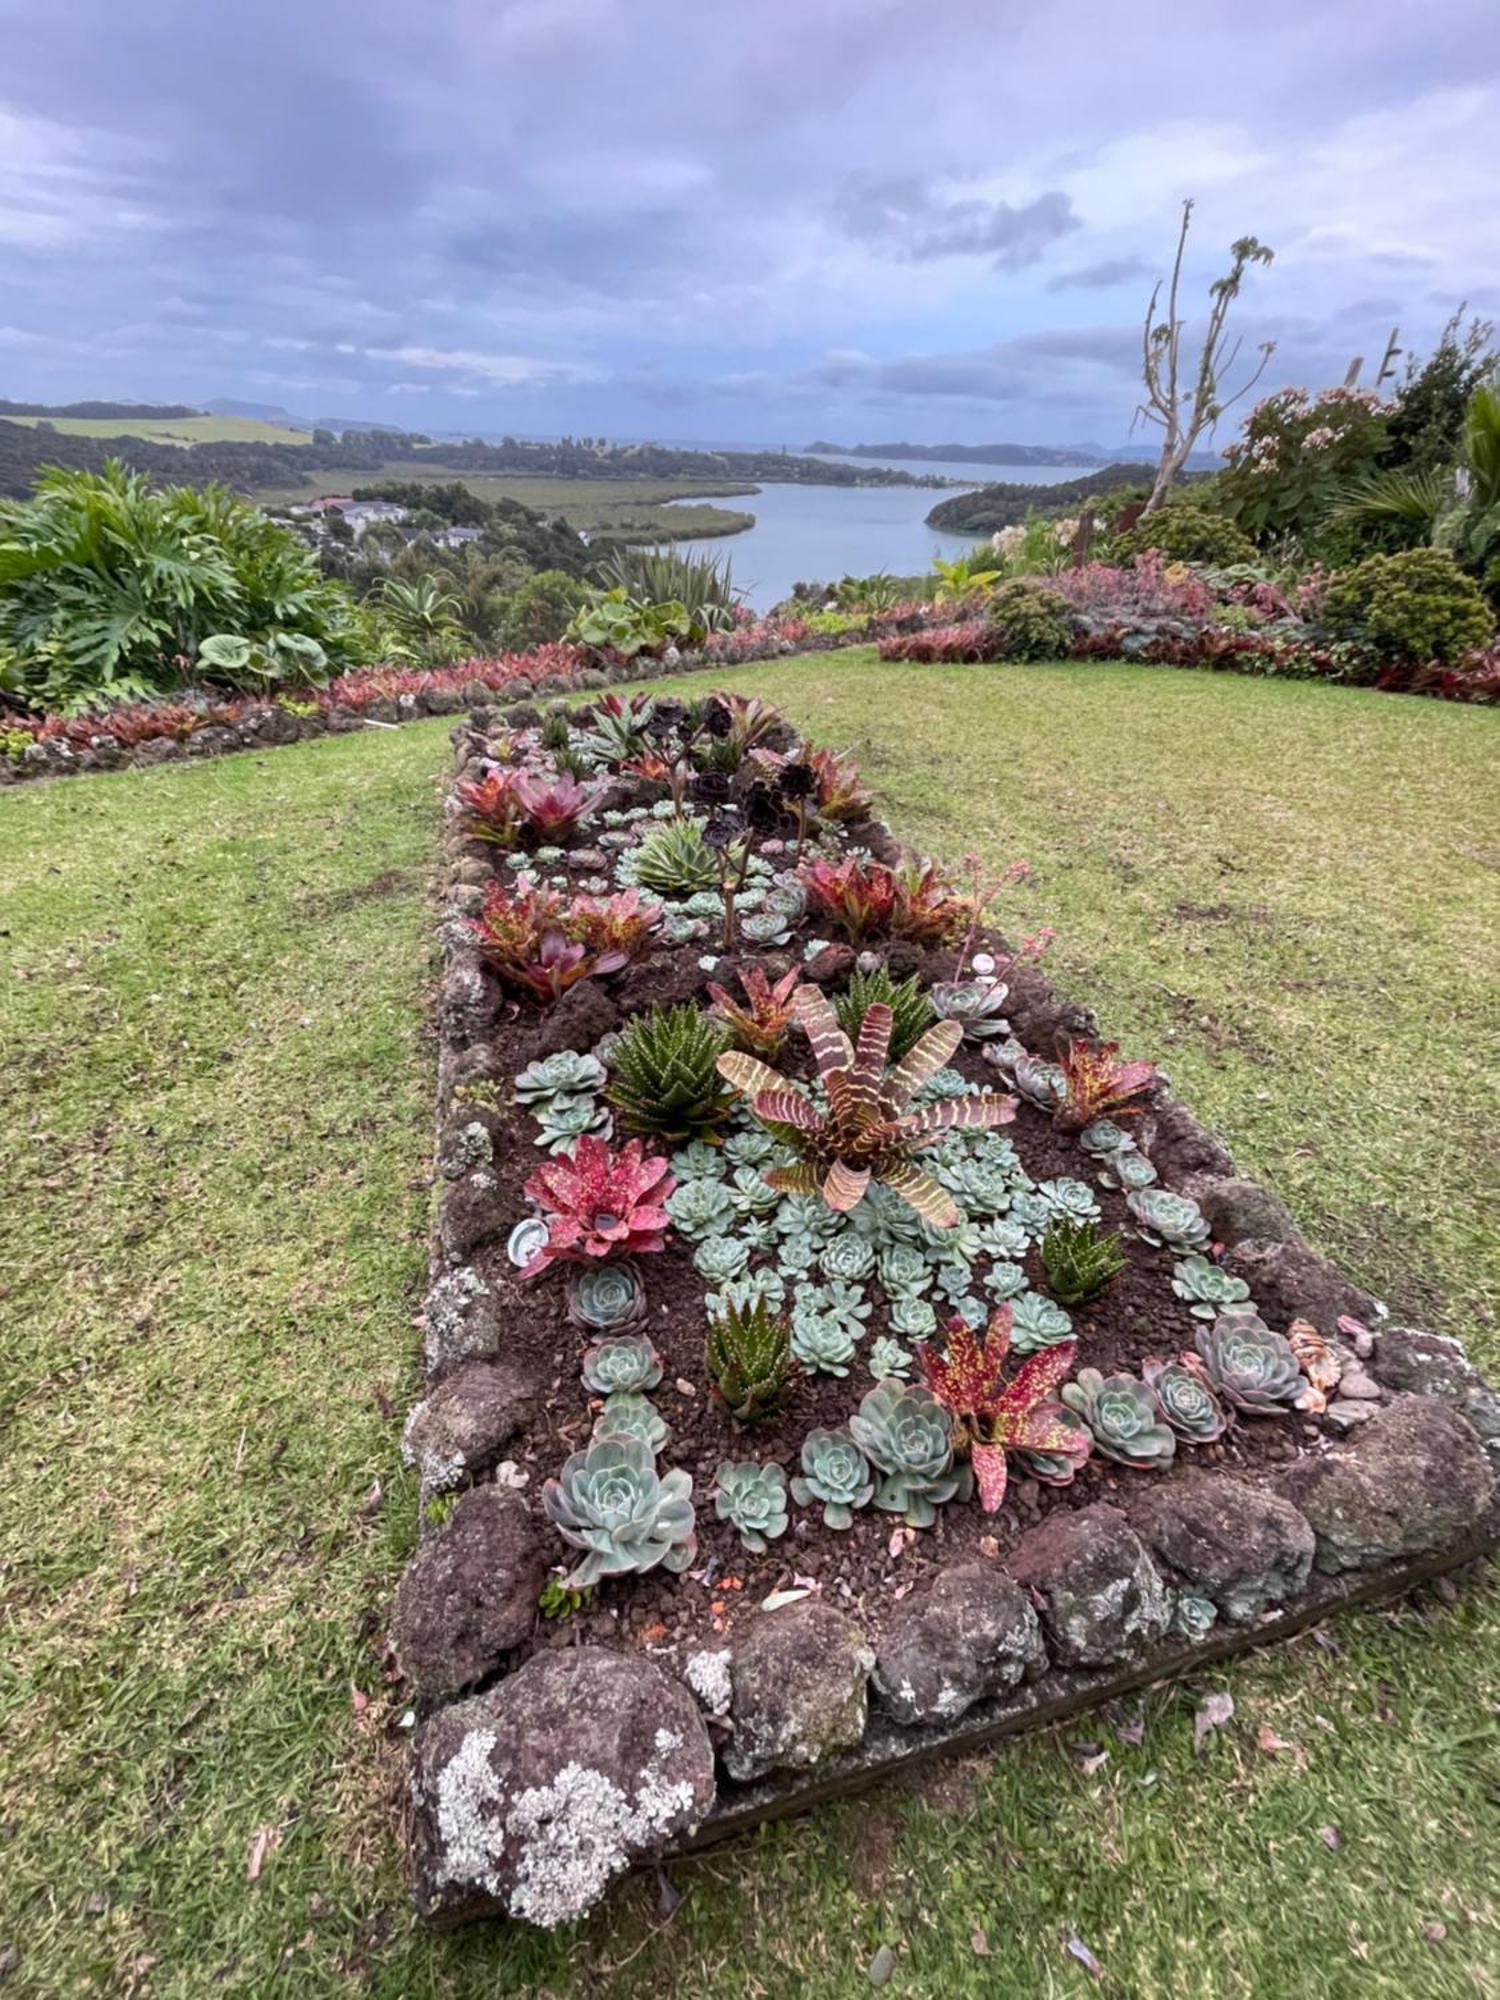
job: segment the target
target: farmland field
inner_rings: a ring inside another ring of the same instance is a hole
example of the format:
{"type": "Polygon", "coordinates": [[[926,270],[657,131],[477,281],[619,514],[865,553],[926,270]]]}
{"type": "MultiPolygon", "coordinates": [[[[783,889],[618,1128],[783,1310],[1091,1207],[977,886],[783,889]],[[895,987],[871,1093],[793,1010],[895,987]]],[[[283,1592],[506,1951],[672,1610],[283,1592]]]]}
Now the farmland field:
{"type": "Polygon", "coordinates": [[[6,421],[30,427],[46,424],[55,432],[100,439],[136,437],[159,443],[184,445],[221,442],[305,445],[310,441],[308,433],[260,419],[221,415],[204,415],[186,418],[89,418],[6,416],[6,421]]]}

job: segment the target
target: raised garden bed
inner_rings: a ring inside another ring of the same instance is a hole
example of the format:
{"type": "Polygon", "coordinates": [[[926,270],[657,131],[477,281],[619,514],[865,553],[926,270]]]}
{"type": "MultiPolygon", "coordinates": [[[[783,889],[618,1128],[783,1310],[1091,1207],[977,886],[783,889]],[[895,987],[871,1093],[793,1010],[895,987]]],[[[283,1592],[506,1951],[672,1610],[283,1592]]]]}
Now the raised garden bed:
{"type": "Polygon", "coordinates": [[[418,1704],[412,1827],[418,1905],[439,1923],[500,1911],[548,1925],[580,1915],[624,1867],[863,1783],[915,1755],[1008,1732],[1293,1627],[1349,1598],[1387,1594],[1491,1546],[1500,1406],[1451,1340],[1386,1324],[1379,1306],[1305,1245],[1276,1197],[1245,1179],[1147,1064],[1124,1064],[1037,968],[1038,941],[1015,951],[979,921],[992,885],[906,866],[847,764],[815,753],[761,703],[606,698],[561,716],[481,708],[456,733],[439,1029],[439,1216],[426,1318],[427,1394],[410,1415],[405,1446],[423,1481],[423,1539],[399,1591],[391,1639],[418,1704]]]}

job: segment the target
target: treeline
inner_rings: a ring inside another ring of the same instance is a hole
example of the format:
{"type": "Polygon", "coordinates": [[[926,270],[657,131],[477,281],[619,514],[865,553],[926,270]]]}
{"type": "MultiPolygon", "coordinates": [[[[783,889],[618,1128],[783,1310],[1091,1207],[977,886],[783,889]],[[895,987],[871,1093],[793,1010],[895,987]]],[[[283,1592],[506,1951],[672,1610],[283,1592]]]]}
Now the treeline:
{"type": "Polygon", "coordinates": [[[0,399],[0,416],[7,416],[99,420],[179,420],[202,415],[195,407],[180,404],[154,405],[104,401],[83,401],[62,405],[0,399]]]}
{"type": "Polygon", "coordinates": [[[0,493],[19,498],[30,492],[39,469],[48,463],[97,472],[111,457],[154,477],[196,486],[219,481],[247,494],[324,478],[341,484],[400,464],[423,476],[446,473],[544,475],[602,480],[679,476],[757,483],[771,481],[848,486],[918,486],[935,484],[933,478],[872,466],[830,463],[776,452],[705,452],[658,445],[610,445],[598,440],[432,442],[419,435],[395,432],[315,431],[307,443],[207,441],[180,447],[129,436],[100,439],[39,430],[0,420],[0,493]]]}
{"type": "Polygon", "coordinates": [[[1149,482],[1150,467],[1120,462],[1075,479],[1045,484],[1022,482],[998,483],[955,495],[932,508],[926,518],[928,526],[948,532],[985,536],[1021,522],[1043,505],[1048,512],[1065,511],[1125,486],[1149,482]]]}

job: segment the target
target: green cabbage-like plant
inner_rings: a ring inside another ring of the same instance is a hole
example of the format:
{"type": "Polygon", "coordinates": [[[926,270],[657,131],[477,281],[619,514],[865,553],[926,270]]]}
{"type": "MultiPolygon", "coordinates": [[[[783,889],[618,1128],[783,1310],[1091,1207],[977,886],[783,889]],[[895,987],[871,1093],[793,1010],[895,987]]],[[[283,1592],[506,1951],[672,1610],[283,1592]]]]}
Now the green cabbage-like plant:
{"type": "Polygon", "coordinates": [[[656,1454],[664,1448],[670,1434],[668,1423],[643,1394],[617,1391],[606,1397],[603,1408],[596,1420],[592,1434],[595,1440],[607,1437],[622,1436],[641,1440],[656,1454]]]}
{"type": "Polygon", "coordinates": [[[888,1059],[898,1062],[938,1018],[915,973],[899,983],[894,981],[886,967],[882,965],[869,972],[854,972],[845,993],[834,1000],[834,1009],[838,1024],[852,1044],[857,1041],[866,1014],[873,1003],[888,1006],[893,1017],[888,1059]]]}
{"type": "Polygon", "coordinates": [[[1323,595],[1322,620],[1331,637],[1353,645],[1372,661],[1454,665],[1470,652],[1487,645],[1495,630],[1495,617],[1480,589],[1446,549],[1420,548],[1370,556],[1332,579],[1323,595]]]}
{"type": "Polygon", "coordinates": [[[1060,1218],[1049,1225],[1041,1241],[1040,1256],[1051,1294],[1065,1307],[1077,1307],[1093,1301],[1127,1265],[1118,1231],[1105,1231],[1094,1221],[1076,1221],[1060,1218]]]}
{"type": "Polygon", "coordinates": [[[1014,1300],[1027,1291],[1029,1282],[1023,1265],[1009,1261],[1001,1261],[994,1264],[984,1278],[985,1288],[999,1301],[1014,1300]]]}
{"type": "Polygon", "coordinates": [[[1073,1338],[1072,1320],[1066,1310],[1044,1294],[1028,1291],[1016,1296],[1011,1302],[1013,1320],[1011,1345],[1017,1354],[1031,1354],[1043,1348],[1056,1346],[1073,1338]]]}
{"type": "Polygon", "coordinates": [[[947,981],[934,984],[927,995],[932,1010],[939,1018],[958,1021],[966,1041],[983,1041],[1010,1032],[1009,1024],[1001,1012],[1008,997],[1008,987],[1001,982],[976,978],[963,981],[947,981]]]}
{"type": "Polygon", "coordinates": [[[514,1091],[517,1102],[537,1107],[556,1099],[590,1095],[603,1089],[606,1081],[604,1066],[593,1055],[564,1050],[527,1065],[515,1078],[514,1091]]]}
{"type": "Polygon", "coordinates": [[[657,825],[643,839],[633,859],[630,872],[636,883],[658,894],[682,898],[713,889],[718,881],[718,865],[696,821],[674,818],[657,825]]]}
{"type": "Polygon", "coordinates": [[[1155,1396],[1136,1376],[1121,1373],[1106,1378],[1097,1368],[1081,1368],[1075,1381],[1062,1385],[1060,1398],[1083,1419],[1099,1451],[1117,1462],[1136,1469],[1165,1470],[1176,1453],[1176,1434],[1162,1419],[1155,1396]]]}
{"type": "Polygon", "coordinates": [[[1203,1640],[1218,1618],[1217,1608],[1211,1600],[1195,1593],[1182,1592],[1178,1594],[1174,1607],[1171,1626],[1172,1634],[1195,1644],[1203,1640]]]}
{"type": "Polygon", "coordinates": [[[855,1350],[855,1341],[846,1324],[828,1313],[799,1310],[793,1314],[792,1353],[808,1370],[846,1378],[855,1350]]]}
{"type": "Polygon", "coordinates": [[[1187,1303],[1193,1317],[1211,1321],[1223,1307],[1247,1302],[1250,1296],[1248,1283],[1200,1254],[1193,1254],[1175,1264],[1171,1283],[1173,1292],[1187,1303]]]}
{"type": "Polygon", "coordinates": [[[936,1508],[954,1498],[969,1498],[974,1484],[970,1466],[954,1466],[953,1418],[928,1388],[885,1379],[866,1394],[848,1425],[853,1439],[882,1476],[875,1492],[875,1505],[883,1510],[900,1514],[909,1526],[925,1529],[936,1520],[936,1508]]]}
{"type": "Polygon", "coordinates": [[[928,1299],[909,1293],[895,1299],[890,1307],[890,1322],[894,1332],[908,1338],[920,1339],[930,1336],[937,1328],[937,1311],[928,1299]]]}
{"type": "Polygon", "coordinates": [[[889,1296],[896,1298],[921,1291],[929,1284],[931,1275],[927,1260],[921,1250],[913,1245],[898,1242],[889,1245],[879,1253],[876,1262],[877,1273],[881,1284],[889,1296]]]}
{"type": "Polygon", "coordinates": [[[1154,1396],[1166,1422],[1183,1441],[1197,1445],[1213,1442],[1227,1430],[1229,1420],[1213,1391],[1200,1372],[1185,1361],[1149,1358],[1140,1365],[1143,1378],[1154,1396]]]}
{"type": "Polygon", "coordinates": [[[1269,1328],[1251,1306],[1231,1306],[1222,1311],[1210,1326],[1199,1328],[1194,1336],[1198,1357],[1212,1387],[1237,1410],[1250,1415],[1282,1415],[1305,1395],[1309,1385],[1287,1340],[1269,1328]]]}
{"type": "Polygon", "coordinates": [[[1146,1155],[1133,1144],[1128,1143],[1112,1151],[1099,1164],[1099,1180],[1103,1186],[1128,1193],[1138,1191],[1154,1185],[1158,1179],[1157,1170],[1146,1155]]]}
{"type": "Polygon", "coordinates": [[[755,1554],[766,1553],[769,1541],[781,1537],[788,1527],[787,1475],[780,1464],[724,1461],[718,1465],[713,1495],[717,1517],[734,1525],[744,1546],[755,1554]]]}
{"type": "Polygon", "coordinates": [[[1059,593],[1029,578],[1013,578],[1000,583],[988,602],[985,619],[990,648],[985,657],[1018,661],[1060,660],[1067,656],[1071,645],[1070,606],[1059,593]]]}
{"type": "Polygon", "coordinates": [[[621,1035],[612,1055],[612,1081],[608,1095],[626,1128],[676,1141],[705,1136],[723,1122],[730,1101],[715,1070],[726,1040],[722,1024],[686,1003],[635,1017],[621,1035]]]}
{"type": "Polygon", "coordinates": [[[800,1506],[822,1503],[824,1526],[836,1531],[845,1531],[852,1527],[854,1512],[868,1505],[874,1494],[875,1480],[868,1460],[847,1429],[814,1428],[805,1438],[801,1452],[801,1474],[791,1480],[791,1494],[800,1506]]]}
{"type": "Polygon", "coordinates": [[[1060,1177],[1039,1182],[1034,1192],[1045,1205],[1049,1218],[1056,1217],[1077,1222],[1098,1221],[1101,1211],[1096,1196],[1086,1183],[1069,1177],[1060,1177]]]}
{"type": "Polygon", "coordinates": [[[593,1394],[607,1397],[614,1394],[642,1395],[659,1386],[664,1372],[662,1360],[648,1335],[636,1334],[610,1337],[586,1349],[582,1363],[582,1377],[585,1387],[593,1394]]]}
{"type": "Polygon", "coordinates": [[[778,1192],[757,1168],[752,1166],[741,1166],[735,1170],[729,1190],[737,1211],[748,1216],[768,1216],[778,1208],[781,1198],[778,1192]]]}
{"type": "Polygon", "coordinates": [[[675,1228],[686,1238],[695,1241],[721,1234],[732,1224],[736,1211],[733,1195],[722,1181],[705,1177],[683,1180],[664,1205],[675,1228]]]}
{"type": "Polygon", "coordinates": [[[1211,1230],[1195,1200],[1162,1188],[1149,1187],[1127,1194],[1126,1205],[1136,1223],[1138,1233],[1147,1243],[1168,1248],[1181,1256],[1199,1250],[1211,1241],[1211,1230]]]}
{"type": "Polygon", "coordinates": [[[568,1315],[574,1324],[592,1331],[619,1331],[639,1324],[647,1312],[646,1290],[640,1270],[632,1260],[622,1259],[570,1269],[566,1294],[568,1315]]]}
{"type": "Polygon", "coordinates": [[[786,1406],[801,1371],[791,1349],[791,1323],[789,1317],[772,1309],[764,1298],[758,1298],[749,1306],[726,1301],[720,1314],[709,1321],[704,1361],[716,1397],[734,1421],[749,1425],[770,1418],[786,1406]]]}
{"type": "Polygon", "coordinates": [[[1014,1100],[988,1092],[914,1110],[909,1108],[914,1091],[949,1060],[962,1036],[956,1023],[944,1022],[928,1030],[894,1069],[885,1068],[893,1019],[889,1007],[873,1002],[863,1019],[857,1048],[844,1036],[827,997],[817,986],[805,985],[796,993],[796,1017],[810,1039],[827,1099],[826,1113],[803,1090],[749,1054],[731,1051],[718,1057],[719,1072],[751,1101],[751,1108],[767,1129],[801,1156],[797,1165],[770,1169],[765,1178],[782,1193],[821,1193],[830,1207],[845,1213],[856,1208],[877,1182],[896,1194],[924,1220],[946,1228],[961,1218],[947,1190],[916,1164],[913,1155],[948,1131],[985,1128],[1008,1122],[1015,1113],[1014,1100]]]}
{"type": "Polygon", "coordinates": [[[595,1439],[587,1448],[568,1457],[558,1477],[547,1480],[542,1487],[543,1510],[569,1546],[583,1551],[583,1557],[563,1583],[568,1590],[588,1589],[606,1577],[645,1573],[660,1565],[676,1574],[690,1567],[697,1549],[691,1477],[679,1468],[659,1476],[652,1448],[638,1437],[614,1435],[595,1439]]]}

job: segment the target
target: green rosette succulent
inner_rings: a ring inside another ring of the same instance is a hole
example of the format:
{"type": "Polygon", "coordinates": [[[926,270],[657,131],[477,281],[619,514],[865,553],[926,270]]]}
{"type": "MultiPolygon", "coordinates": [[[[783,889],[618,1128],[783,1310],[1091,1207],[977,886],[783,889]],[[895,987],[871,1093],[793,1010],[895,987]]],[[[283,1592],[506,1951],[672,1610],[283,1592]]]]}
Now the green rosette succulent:
{"type": "Polygon", "coordinates": [[[894,1243],[880,1252],[877,1259],[877,1272],[881,1285],[892,1299],[916,1294],[924,1290],[930,1281],[931,1275],[927,1261],[920,1249],[913,1245],[894,1243]]]}
{"type": "Polygon", "coordinates": [[[1010,990],[1005,984],[989,980],[974,979],[958,982],[939,982],[930,989],[928,999],[938,1018],[958,1020],[965,1040],[982,1041],[1010,1033],[1009,1023],[1001,1014],[1010,990]]]}
{"type": "Polygon", "coordinates": [[[872,1305],[860,1287],[835,1279],[821,1289],[822,1299],[820,1310],[843,1326],[852,1338],[857,1340],[865,1330],[864,1323],[871,1317],[872,1305]]]}
{"type": "Polygon", "coordinates": [[[538,1107],[535,1113],[538,1131],[534,1144],[545,1147],[552,1155],[571,1154],[579,1138],[590,1133],[606,1138],[612,1135],[612,1121],[608,1110],[591,1097],[569,1098],[557,1097],[538,1107]]]}
{"type": "Polygon", "coordinates": [[[1126,1205],[1136,1223],[1138,1233],[1147,1242],[1170,1249],[1181,1256],[1201,1249],[1211,1241],[1211,1231],[1196,1201],[1166,1189],[1148,1187],[1127,1193],[1126,1205]]]}
{"type": "Polygon", "coordinates": [[[1051,1219],[1078,1222],[1098,1221],[1101,1212],[1096,1196],[1086,1183],[1072,1178],[1063,1177],[1040,1182],[1034,1192],[1046,1203],[1051,1219]]]}
{"type": "Polygon", "coordinates": [[[1194,1317],[1211,1321],[1226,1307],[1247,1302],[1250,1295],[1248,1283],[1202,1255],[1194,1254],[1176,1263],[1171,1282],[1173,1292],[1187,1303],[1194,1317]]]}
{"type": "Polygon", "coordinates": [[[919,1339],[931,1336],[937,1329],[937,1314],[931,1303],[926,1299],[916,1295],[903,1295],[893,1302],[890,1309],[890,1323],[894,1332],[908,1338],[919,1339]]]}
{"type": "Polygon", "coordinates": [[[818,1247],[811,1236],[803,1234],[788,1234],[780,1237],[775,1252],[780,1267],[791,1277],[804,1277],[809,1274],[818,1257],[818,1247]]]}
{"type": "Polygon", "coordinates": [[[768,1266],[746,1271],[725,1282],[719,1293],[706,1297],[705,1303],[709,1310],[722,1312],[729,1304],[748,1309],[761,1300],[775,1311],[785,1302],[786,1282],[779,1270],[768,1266]]]}
{"type": "Polygon", "coordinates": [[[717,1398],[736,1422],[749,1425],[769,1418],[785,1406],[797,1380],[798,1366],[790,1347],[791,1322],[760,1299],[744,1308],[727,1301],[721,1312],[709,1321],[704,1361],[717,1398]]]}
{"type": "Polygon", "coordinates": [[[808,1370],[842,1378],[847,1376],[855,1350],[855,1340],[844,1324],[828,1313],[799,1311],[794,1313],[791,1345],[793,1354],[808,1370]]]}
{"type": "Polygon", "coordinates": [[[1198,1328],[1194,1343],[1213,1388],[1237,1410],[1250,1415],[1282,1415],[1304,1395],[1309,1385],[1287,1340],[1268,1327],[1251,1306],[1232,1306],[1221,1312],[1211,1326],[1198,1328]]]}
{"type": "Polygon", "coordinates": [[[1122,1190],[1127,1193],[1138,1192],[1152,1186],[1158,1179],[1157,1171],[1148,1158],[1133,1145],[1126,1145],[1109,1154],[1100,1164],[1099,1181],[1107,1188],[1122,1190]]]}
{"type": "Polygon", "coordinates": [[[705,1140],[694,1140],[672,1153],[670,1162],[673,1173],[680,1183],[701,1180],[720,1180],[727,1176],[730,1164],[726,1158],[723,1149],[705,1140]]]}
{"type": "Polygon", "coordinates": [[[1009,1073],[1017,1091],[1031,1103],[1044,1111],[1053,1112],[1064,1100],[1067,1093],[1067,1080],[1065,1072],[1059,1065],[1038,1060],[1023,1052],[1009,1063],[1009,1073]]]}
{"type": "Polygon", "coordinates": [[[1054,1212],[1047,1198],[1034,1188],[1013,1189],[1006,1218],[1025,1230],[1029,1239],[1041,1237],[1054,1219],[1054,1212]]]}
{"type": "Polygon", "coordinates": [[[718,1467],[713,1495],[717,1517],[734,1525],[744,1546],[755,1554],[766,1553],[769,1541],[784,1534],[788,1525],[787,1475],[780,1464],[724,1461],[718,1467]]]}
{"type": "Polygon", "coordinates": [[[559,1476],[543,1483],[543,1509],[566,1543],[583,1552],[583,1558],[563,1582],[566,1589],[587,1590],[606,1577],[645,1573],[659,1565],[677,1574],[689,1567],[697,1553],[691,1476],[677,1468],[659,1476],[653,1450],[638,1437],[616,1435],[599,1438],[567,1459],[559,1476]]]}
{"type": "Polygon", "coordinates": [[[820,1247],[843,1229],[843,1217],[828,1207],[820,1195],[791,1194],[783,1196],[775,1217],[779,1229],[786,1235],[806,1235],[820,1247]]]}
{"type": "Polygon", "coordinates": [[[981,1159],[961,1158],[934,1165],[934,1174],[954,1197],[965,1213],[972,1217],[998,1215],[1009,1208],[1013,1192],[1009,1174],[1004,1168],[981,1159]]]}
{"type": "Polygon", "coordinates": [[[1105,1378],[1097,1368],[1080,1369],[1076,1380],[1063,1385],[1060,1393],[1064,1404],[1082,1418],[1101,1454],[1134,1469],[1164,1470],[1175,1457],[1177,1439],[1172,1429],[1162,1421],[1156,1398],[1143,1382],[1131,1374],[1118,1374],[1105,1378]]]}
{"type": "Polygon", "coordinates": [[[881,1335],[872,1344],[866,1360],[871,1374],[877,1381],[887,1378],[904,1380],[909,1376],[913,1363],[913,1355],[895,1339],[881,1335]]]}
{"type": "Polygon", "coordinates": [[[604,1088],[606,1075],[603,1065],[593,1055],[564,1050],[527,1065],[515,1078],[514,1089],[517,1102],[537,1107],[556,1098],[595,1094],[604,1088]]]}
{"type": "Polygon", "coordinates": [[[1142,1363],[1142,1375],[1168,1425],[1184,1442],[1200,1445],[1212,1442],[1221,1436],[1228,1426],[1229,1419],[1197,1367],[1189,1366],[1183,1361],[1148,1359],[1142,1363]]]}
{"type": "Polygon", "coordinates": [[[791,1480],[791,1494],[802,1507],[822,1503],[824,1526],[842,1532],[852,1526],[854,1512],[868,1505],[875,1491],[875,1480],[868,1460],[847,1429],[815,1428],[805,1438],[801,1452],[802,1473],[791,1480]]]}
{"type": "Polygon", "coordinates": [[[861,1284],[869,1278],[874,1270],[876,1253],[868,1238],[852,1229],[845,1229],[823,1246],[818,1259],[820,1270],[825,1277],[853,1284],[861,1284]]]}
{"type": "Polygon", "coordinates": [[[721,1286],[744,1271],[749,1261],[749,1247],[741,1238],[724,1235],[706,1237],[699,1243],[693,1258],[694,1268],[713,1287],[721,1286]]]}
{"type": "Polygon", "coordinates": [[[648,1335],[635,1334],[608,1338],[588,1348],[583,1356],[582,1377],[585,1387],[593,1394],[607,1397],[614,1394],[643,1395],[660,1385],[664,1372],[662,1360],[648,1335]]]}
{"type": "Polygon", "coordinates": [[[1097,1297],[1127,1265],[1118,1231],[1103,1231],[1095,1222],[1077,1222],[1059,1218],[1050,1223],[1041,1241],[1040,1255],[1050,1293],[1065,1307],[1084,1306],[1097,1297]]]}
{"type": "Polygon", "coordinates": [[[881,1510],[901,1514],[908,1525],[918,1528],[930,1527],[936,1519],[936,1507],[954,1498],[968,1498],[972,1491],[972,1471],[968,1464],[954,1467],[951,1415],[925,1387],[885,1379],[866,1394],[849,1424],[852,1437],[881,1475],[874,1501],[881,1510]]]}
{"type": "Polygon", "coordinates": [[[971,1094],[979,1087],[969,1083],[957,1069],[945,1066],[935,1072],[919,1086],[913,1094],[913,1103],[935,1103],[971,1094]]]}
{"type": "Polygon", "coordinates": [[[1120,1149],[1135,1144],[1128,1132],[1115,1121],[1100,1118],[1084,1128],[1078,1136],[1078,1143],[1084,1151],[1097,1158],[1103,1159],[1120,1149]]]}
{"type": "Polygon", "coordinates": [[[665,1008],[653,1007],[649,1015],[637,1015],[621,1034],[611,1060],[612,1080],[608,1095],[625,1129],[673,1140],[701,1138],[725,1121],[731,1099],[715,1067],[726,1043],[726,1032],[719,1021],[689,1004],[665,1008]]]}
{"type": "Polygon", "coordinates": [[[722,1181],[705,1176],[681,1181],[664,1204],[675,1228],[688,1240],[696,1241],[722,1234],[732,1222],[736,1213],[733,1195],[722,1181]]]}
{"type": "Polygon", "coordinates": [[[621,1436],[639,1440],[656,1453],[663,1449],[670,1434],[668,1423],[643,1394],[617,1391],[607,1396],[592,1433],[594,1439],[621,1436]]]}
{"type": "Polygon", "coordinates": [[[742,1214],[766,1216],[774,1212],[782,1198],[778,1191],[767,1182],[755,1166],[745,1164],[735,1169],[729,1189],[736,1208],[742,1214]]]}
{"type": "Polygon", "coordinates": [[[735,1133],[725,1141],[723,1151],[726,1158],[735,1167],[760,1167],[773,1160],[777,1146],[771,1135],[762,1129],[752,1129],[735,1133]]]}
{"type": "Polygon", "coordinates": [[[1029,1291],[1013,1297],[1011,1351],[1018,1355],[1029,1355],[1045,1347],[1055,1346],[1073,1337],[1074,1331],[1070,1316],[1063,1308],[1043,1294],[1029,1291]]]}
{"type": "Polygon", "coordinates": [[[1195,1644],[1205,1638],[1218,1617],[1217,1607],[1211,1600],[1195,1593],[1183,1592],[1176,1597],[1170,1629],[1173,1635],[1195,1644]]]}
{"type": "Polygon", "coordinates": [[[712,889],[718,878],[717,862],[696,822],[673,818],[653,827],[645,836],[631,859],[630,874],[633,883],[661,895],[684,899],[712,889]]]}
{"type": "Polygon", "coordinates": [[[566,1294],[568,1315],[574,1324],[592,1331],[621,1331],[640,1323],[647,1311],[646,1289],[638,1266],[629,1258],[573,1267],[569,1274],[566,1294]]]}

